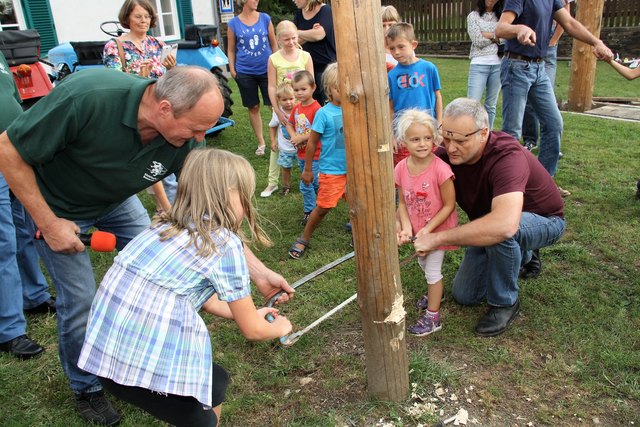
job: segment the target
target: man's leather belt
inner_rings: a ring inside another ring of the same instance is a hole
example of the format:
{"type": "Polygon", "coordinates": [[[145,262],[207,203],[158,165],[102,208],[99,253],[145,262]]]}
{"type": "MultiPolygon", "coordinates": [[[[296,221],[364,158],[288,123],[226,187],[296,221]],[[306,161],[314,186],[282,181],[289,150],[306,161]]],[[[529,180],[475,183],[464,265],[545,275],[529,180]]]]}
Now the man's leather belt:
{"type": "Polygon", "coordinates": [[[544,59],[542,58],[534,58],[522,55],[516,54],[518,53],[511,52],[507,52],[506,51],[504,56],[510,59],[521,60],[529,62],[534,62],[539,63],[544,61],[544,59]]]}

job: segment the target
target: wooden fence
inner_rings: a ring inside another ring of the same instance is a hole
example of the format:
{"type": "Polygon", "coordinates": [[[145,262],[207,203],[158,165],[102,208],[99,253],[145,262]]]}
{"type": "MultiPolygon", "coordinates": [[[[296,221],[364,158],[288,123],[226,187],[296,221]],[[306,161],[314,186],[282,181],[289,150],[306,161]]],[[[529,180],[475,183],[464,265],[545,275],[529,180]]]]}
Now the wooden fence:
{"type": "MultiPolygon", "coordinates": [[[[468,40],[466,29],[466,16],[477,7],[477,2],[473,0],[382,0],[382,4],[390,4],[396,7],[403,20],[413,24],[417,39],[423,41],[461,41],[468,40]]],[[[640,0],[605,0],[603,16],[603,28],[620,27],[632,27],[640,25],[640,0]]],[[[572,10],[576,7],[576,3],[572,3],[572,10]]]]}
{"type": "Polygon", "coordinates": [[[632,27],[640,25],[640,2],[637,0],[605,0],[604,6],[602,27],[605,28],[632,27]]]}

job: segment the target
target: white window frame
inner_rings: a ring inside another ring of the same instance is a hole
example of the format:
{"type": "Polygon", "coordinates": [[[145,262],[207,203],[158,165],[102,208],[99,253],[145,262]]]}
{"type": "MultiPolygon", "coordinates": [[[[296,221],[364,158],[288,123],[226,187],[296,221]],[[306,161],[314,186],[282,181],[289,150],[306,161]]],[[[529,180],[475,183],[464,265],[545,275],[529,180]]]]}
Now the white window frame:
{"type": "Polygon", "coordinates": [[[22,30],[26,28],[26,21],[25,21],[21,5],[20,0],[10,0],[13,4],[15,15],[16,15],[17,25],[16,24],[9,26],[0,24],[0,31],[9,30],[22,30]]]}
{"type": "Polygon", "coordinates": [[[162,0],[153,0],[158,17],[158,21],[155,28],[152,30],[152,34],[156,37],[164,41],[172,41],[180,39],[180,29],[178,17],[178,8],[176,2],[172,1],[170,2],[172,10],[170,11],[162,11],[162,0]],[[168,19],[172,21],[173,27],[177,32],[174,34],[165,34],[164,22],[168,19]]]}

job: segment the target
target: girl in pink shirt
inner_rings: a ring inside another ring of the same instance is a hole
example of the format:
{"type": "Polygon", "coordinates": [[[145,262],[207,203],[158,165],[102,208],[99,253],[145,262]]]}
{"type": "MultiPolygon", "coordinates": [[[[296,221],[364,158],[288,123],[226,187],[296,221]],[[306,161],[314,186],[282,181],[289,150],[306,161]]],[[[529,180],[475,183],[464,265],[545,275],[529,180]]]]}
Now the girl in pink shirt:
{"type": "MultiPolygon", "coordinates": [[[[427,233],[449,229],[457,226],[457,212],[455,208],[455,194],[452,169],[433,152],[439,137],[436,122],[425,110],[409,109],[402,112],[395,121],[396,139],[409,151],[409,156],[398,163],[394,171],[395,183],[399,196],[397,212],[398,232],[398,245],[412,242],[417,233],[427,233]]],[[[441,329],[439,309],[443,296],[443,285],[441,268],[444,257],[444,250],[458,248],[448,246],[441,247],[425,256],[419,258],[419,264],[425,272],[428,286],[427,291],[416,303],[417,308],[425,311],[414,325],[409,328],[410,333],[417,336],[424,336],[441,329]]]]}

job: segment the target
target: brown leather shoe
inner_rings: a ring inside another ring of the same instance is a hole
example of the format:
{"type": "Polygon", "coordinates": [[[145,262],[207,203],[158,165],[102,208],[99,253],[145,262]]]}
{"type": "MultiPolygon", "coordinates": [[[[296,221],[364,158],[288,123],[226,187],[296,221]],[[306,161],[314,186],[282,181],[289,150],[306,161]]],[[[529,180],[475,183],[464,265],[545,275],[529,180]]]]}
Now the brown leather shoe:
{"type": "Polygon", "coordinates": [[[25,360],[36,356],[44,352],[44,348],[29,338],[25,335],[21,335],[11,340],[0,344],[0,351],[10,353],[19,358],[25,360]]]}

